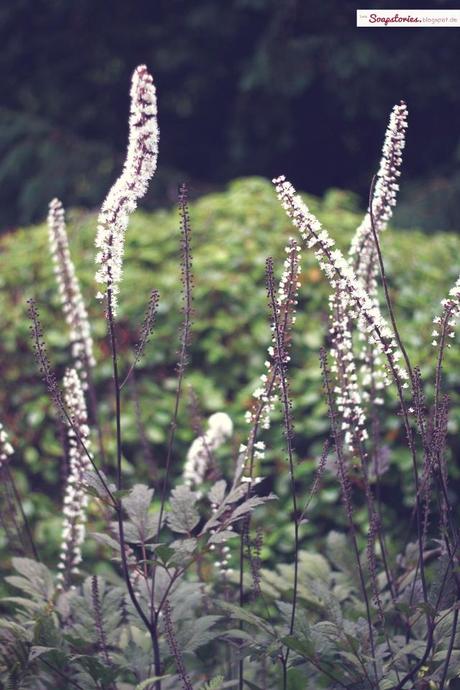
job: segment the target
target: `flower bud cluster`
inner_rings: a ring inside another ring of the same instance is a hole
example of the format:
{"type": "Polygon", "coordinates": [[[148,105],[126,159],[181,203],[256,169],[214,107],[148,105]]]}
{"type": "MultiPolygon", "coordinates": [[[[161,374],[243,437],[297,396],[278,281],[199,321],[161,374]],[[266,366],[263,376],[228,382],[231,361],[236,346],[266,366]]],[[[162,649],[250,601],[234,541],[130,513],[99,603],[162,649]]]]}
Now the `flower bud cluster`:
{"type": "MultiPolygon", "coordinates": [[[[301,270],[300,262],[301,248],[296,239],[290,238],[284,250],[287,254],[283,267],[283,272],[278,286],[276,302],[284,350],[282,354],[283,363],[287,364],[290,359],[288,348],[291,327],[296,321],[296,311],[298,291],[300,286],[299,277],[301,270]]],[[[271,327],[272,335],[272,341],[268,349],[268,357],[265,363],[266,370],[260,377],[260,385],[254,390],[253,394],[256,404],[246,412],[245,418],[248,424],[253,424],[259,419],[262,428],[266,430],[270,428],[270,419],[278,398],[278,387],[275,380],[276,374],[274,365],[277,343],[274,326],[272,323],[271,327]]]]}
{"type": "Polygon", "coordinates": [[[9,440],[8,434],[0,421],[0,470],[9,461],[9,457],[13,454],[14,450],[9,440]]]}
{"type": "Polygon", "coordinates": [[[224,443],[224,441],[232,435],[233,431],[233,423],[230,417],[226,413],[218,412],[210,416],[208,420],[208,428],[206,432],[194,440],[188,451],[186,461],[183,472],[183,482],[191,488],[195,487],[199,487],[204,480],[209,466],[210,458],[210,454],[224,443]]]}
{"type": "Polygon", "coordinates": [[[71,257],[66,229],[64,209],[61,202],[57,199],[53,199],[49,205],[48,223],[49,243],[61,302],[65,319],[69,327],[72,352],[75,366],[79,372],[84,384],[88,368],[95,366],[95,360],[93,354],[93,345],[88,316],[82,296],[79,283],[71,257]]]}
{"type": "Polygon", "coordinates": [[[255,485],[259,483],[263,480],[263,476],[254,476],[253,467],[256,462],[259,464],[264,460],[265,456],[266,444],[262,441],[255,441],[252,446],[252,451],[249,453],[247,444],[240,444],[237,463],[238,464],[235,476],[238,480],[238,484],[246,484],[248,491],[255,485]],[[249,472],[249,474],[245,474],[245,472],[249,472]]]}
{"type": "Polygon", "coordinates": [[[333,290],[338,292],[352,320],[360,321],[361,327],[366,334],[367,341],[380,353],[385,356],[394,377],[398,379],[403,387],[408,387],[408,372],[398,363],[402,356],[393,332],[373,300],[369,296],[359,280],[353,268],[338,249],[334,249],[335,242],[317,219],[309,210],[290,182],[282,176],[274,180],[278,197],[289,218],[298,229],[302,238],[309,248],[313,249],[316,257],[333,290]]]}
{"type": "MultiPolygon", "coordinates": [[[[460,276],[454,285],[451,289],[447,298],[441,301],[442,311],[441,316],[435,317],[433,321],[434,325],[434,329],[432,333],[432,345],[437,347],[442,337],[444,345],[447,337],[453,339],[455,335],[455,329],[460,313],[460,276]]],[[[447,347],[450,348],[451,344],[447,341],[447,347]]]]}
{"type": "Polygon", "coordinates": [[[157,165],[159,133],[157,118],[157,109],[156,92],[152,77],[145,66],[141,65],[134,71],[131,89],[131,108],[129,124],[129,140],[127,154],[122,174],[111,188],[99,214],[96,242],[97,253],[96,262],[99,266],[96,275],[96,282],[102,286],[97,296],[101,299],[111,292],[111,306],[114,315],[117,310],[117,298],[122,275],[125,235],[130,215],[136,209],[138,200],[146,193],[149,181],[155,172],[157,165]]]}
{"type": "MultiPolygon", "coordinates": [[[[227,539],[222,538],[219,543],[210,545],[209,550],[215,554],[216,558],[214,561],[214,566],[222,577],[224,581],[233,574],[234,570],[231,566],[231,550],[227,543],[227,539]]],[[[212,502],[211,507],[213,515],[217,512],[219,506],[212,502]]],[[[233,532],[233,526],[228,524],[226,531],[233,532]]],[[[211,534],[215,534],[217,530],[211,530],[211,534]]]]}
{"type": "Polygon", "coordinates": [[[79,573],[79,564],[81,560],[81,549],[85,535],[86,511],[88,503],[88,496],[85,490],[84,475],[89,468],[89,461],[82,445],[82,441],[88,451],[90,446],[89,429],[87,422],[87,411],[82,386],[76,369],[71,369],[66,371],[63,382],[65,403],[73,424],[68,429],[69,453],[69,472],[65,491],[63,507],[63,522],[60,553],[58,583],[60,589],[67,588],[72,575],[79,573]]]}

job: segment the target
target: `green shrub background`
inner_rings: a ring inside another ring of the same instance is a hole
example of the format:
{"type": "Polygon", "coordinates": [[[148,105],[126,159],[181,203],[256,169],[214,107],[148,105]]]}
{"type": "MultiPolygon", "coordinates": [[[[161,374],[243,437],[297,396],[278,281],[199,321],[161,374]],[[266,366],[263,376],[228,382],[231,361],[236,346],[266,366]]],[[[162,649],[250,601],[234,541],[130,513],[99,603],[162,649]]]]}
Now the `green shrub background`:
{"type": "MultiPolygon", "coordinates": [[[[226,191],[203,197],[191,205],[192,238],[195,282],[193,341],[186,382],[193,387],[205,416],[217,410],[227,411],[235,422],[234,450],[243,441],[246,429],[244,415],[264,365],[269,336],[264,276],[265,257],[272,255],[280,275],[286,241],[294,231],[279,205],[270,182],[259,177],[235,180],[226,191]]],[[[36,527],[39,542],[48,557],[56,557],[60,528],[59,508],[64,478],[61,444],[51,405],[33,358],[25,302],[32,295],[38,302],[50,356],[60,379],[69,360],[68,331],[61,314],[47,242],[46,224],[13,232],[1,238],[0,303],[0,410],[16,450],[13,464],[26,509],[36,527]]],[[[120,302],[118,337],[123,366],[128,366],[151,288],[160,289],[160,305],[154,334],[136,374],[142,420],[154,459],[146,460],[139,438],[132,387],[126,387],[123,406],[124,467],[126,483],[143,480],[159,487],[175,389],[175,367],[181,318],[181,294],[179,253],[180,231],[176,209],[136,213],[128,229],[124,273],[120,302]]],[[[434,350],[431,344],[432,319],[459,273],[460,237],[450,234],[426,235],[419,231],[391,229],[382,238],[385,261],[402,336],[426,380],[433,380],[434,350]]],[[[297,322],[294,331],[291,373],[300,495],[307,490],[329,425],[322,395],[318,351],[326,341],[328,288],[311,252],[304,251],[297,322]]],[[[95,299],[94,266],[96,214],[75,210],[69,213],[69,230],[72,252],[92,322],[98,365],[94,376],[101,401],[100,412],[109,459],[114,455],[113,404],[110,392],[111,370],[102,305],[95,299]]],[[[290,510],[280,417],[278,413],[266,438],[268,453],[260,473],[266,477],[264,488],[276,490],[282,502],[265,508],[273,526],[263,554],[268,559],[273,550],[290,550],[292,536],[286,514],[290,510]]],[[[410,462],[396,413],[383,419],[383,433],[390,452],[391,471],[384,476],[382,494],[394,527],[409,515],[412,497],[403,488],[409,485],[410,462]]],[[[348,192],[332,189],[322,199],[306,197],[308,205],[330,231],[342,249],[347,249],[351,237],[363,214],[354,196],[348,192]]],[[[313,503],[311,520],[303,529],[303,537],[321,540],[331,527],[342,525],[342,511],[337,511],[338,491],[333,475],[327,475],[322,491],[313,503]]],[[[457,447],[454,437],[459,425],[460,348],[455,341],[446,358],[446,372],[452,392],[451,439],[451,489],[457,494],[457,447]]],[[[193,437],[186,394],[182,404],[174,452],[175,476],[180,473],[186,450],[193,437]]],[[[221,459],[229,465],[232,448],[226,448],[221,459]]],[[[96,558],[95,545],[88,545],[88,555],[96,558]]],[[[366,518],[364,509],[355,517],[364,524],[366,518]]]]}

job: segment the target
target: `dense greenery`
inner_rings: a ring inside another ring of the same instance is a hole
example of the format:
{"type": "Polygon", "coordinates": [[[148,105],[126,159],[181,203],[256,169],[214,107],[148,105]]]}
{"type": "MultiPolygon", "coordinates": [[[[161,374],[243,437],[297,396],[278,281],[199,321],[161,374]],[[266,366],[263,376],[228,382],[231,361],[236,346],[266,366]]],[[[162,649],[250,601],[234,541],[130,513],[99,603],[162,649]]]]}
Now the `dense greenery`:
{"type": "MultiPolygon", "coordinates": [[[[153,70],[160,94],[161,170],[150,205],[170,196],[177,180],[188,177],[202,191],[240,175],[255,174],[269,176],[288,165],[290,173],[300,187],[319,194],[332,185],[350,188],[365,196],[369,182],[369,147],[379,140],[389,109],[402,98],[407,99],[412,125],[408,143],[409,177],[420,181],[402,200],[400,217],[408,228],[416,221],[432,228],[456,228],[459,200],[457,123],[460,116],[460,102],[457,85],[458,38],[454,30],[355,29],[356,4],[350,0],[294,1],[258,0],[200,1],[171,0],[101,1],[40,0],[38,12],[28,0],[17,0],[0,8],[2,95],[0,113],[0,228],[39,219],[50,196],[59,195],[66,205],[98,206],[115,173],[125,142],[126,97],[130,74],[136,64],[145,62],[153,70]]],[[[434,5],[444,8],[455,7],[454,2],[439,0],[434,5]]],[[[417,7],[432,7],[434,2],[419,2],[417,7]]],[[[379,0],[373,6],[389,6],[379,0]]]]}
{"type": "MultiPolygon", "coordinates": [[[[192,348],[187,380],[197,395],[204,416],[223,409],[231,415],[236,427],[235,448],[246,432],[244,414],[263,368],[269,333],[264,276],[264,258],[271,254],[279,265],[284,256],[283,247],[292,231],[277,203],[270,182],[257,178],[234,181],[225,192],[204,197],[191,206],[196,284],[192,348]]],[[[9,234],[0,241],[3,259],[0,300],[0,348],[1,376],[0,405],[16,451],[14,468],[32,520],[38,524],[38,538],[50,556],[56,556],[61,522],[58,509],[64,472],[61,445],[56,424],[50,420],[51,403],[33,360],[26,309],[27,296],[37,298],[52,358],[60,378],[69,359],[66,325],[62,322],[48,247],[46,229],[43,225],[9,234]]],[[[147,458],[139,438],[132,387],[125,392],[123,417],[125,472],[158,487],[163,470],[166,439],[172,411],[180,318],[179,228],[176,210],[135,215],[129,230],[120,315],[120,347],[124,363],[129,362],[150,289],[160,289],[160,307],[154,337],[141,364],[137,378],[143,425],[149,448],[147,458]]],[[[404,338],[415,361],[420,363],[424,374],[432,373],[431,320],[456,276],[452,259],[460,250],[460,240],[454,235],[425,236],[422,232],[390,230],[383,238],[387,267],[404,338]]],[[[318,363],[319,346],[325,342],[328,290],[311,254],[305,253],[301,278],[300,303],[294,334],[292,377],[297,450],[300,460],[301,493],[310,486],[316,460],[328,428],[318,363]]],[[[97,387],[102,401],[101,414],[109,456],[114,457],[110,370],[102,309],[93,296],[95,216],[75,210],[71,215],[70,234],[73,253],[94,328],[97,344],[97,387]]],[[[383,497],[398,520],[406,518],[413,499],[409,482],[411,461],[396,417],[384,420],[391,472],[384,476],[383,497]]],[[[345,249],[361,217],[354,195],[333,189],[321,199],[309,198],[309,204],[345,249]]],[[[305,528],[305,536],[321,537],[332,527],[343,524],[343,515],[337,513],[338,488],[332,476],[313,508],[313,518],[305,528]]],[[[261,474],[266,478],[263,487],[285,497],[288,491],[282,439],[277,431],[270,431],[267,440],[269,452],[261,474]]],[[[453,402],[450,426],[453,458],[458,454],[457,437],[460,420],[458,397],[460,356],[456,347],[447,353],[446,372],[453,402]]],[[[181,471],[185,451],[193,436],[187,402],[184,398],[174,454],[175,475],[181,471]]],[[[277,519],[266,542],[265,557],[271,558],[274,552],[290,550],[291,533],[282,520],[277,519]]],[[[452,491],[458,492],[456,465],[451,463],[452,491]]],[[[363,524],[367,518],[364,510],[356,516],[363,524]]]]}
{"type": "MultiPolygon", "coordinates": [[[[345,525],[347,510],[337,510],[339,489],[335,472],[326,471],[324,485],[301,522],[297,581],[292,534],[299,515],[293,515],[279,412],[267,439],[268,455],[257,472],[265,479],[251,496],[232,462],[248,433],[243,418],[264,362],[269,336],[263,267],[266,254],[273,255],[279,270],[289,229],[268,180],[253,178],[235,181],[226,192],[202,198],[191,208],[196,283],[194,336],[187,382],[192,385],[205,415],[223,409],[235,420],[236,434],[218,453],[224,479],[203,481],[198,494],[180,482],[170,492],[164,515],[158,497],[164,465],[166,437],[173,401],[180,298],[177,213],[170,211],[136,215],[129,230],[118,333],[122,367],[129,362],[150,287],[161,289],[161,307],[151,344],[137,372],[139,403],[151,459],[140,441],[130,392],[125,396],[122,416],[125,489],[119,492],[107,477],[91,471],[84,476],[91,499],[90,529],[80,573],[66,573],[77,586],[60,588],[55,573],[62,515],[58,489],[63,456],[49,400],[35,371],[25,312],[25,298],[33,295],[39,302],[44,331],[59,377],[69,360],[67,333],[59,311],[44,225],[4,237],[0,245],[7,260],[2,276],[2,419],[12,433],[14,471],[43,561],[12,557],[13,543],[2,566],[13,570],[3,583],[11,595],[0,600],[0,681],[7,690],[72,690],[177,690],[222,690],[238,686],[256,690],[303,690],[310,688],[362,690],[456,690],[460,670],[458,628],[458,575],[447,521],[439,534],[435,508],[423,557],[423,584],[419,574],[418,546],[400,526],[414,502],[410,455],[400,428],[395,400],[390,397],[382,414],[383,444],[378,446],[392,470],[382,476],[383,524],[390,574],[372,532],[365,543],[371,504],[363,500],[364,472],[340,463],[340,434],[335,436],[338,467],[347,468],[352,486],[342,494],[355,505],[351,527],[345,525]],[[241,552],[246,556],[246,571],[239,585],[238,565],[241,552]],[[127,595],[126,583],[134,584],[134,594],[127,595]]],[[[426,382],[433,379],[432,317],[455,278],[446,268],[460,243],[455,235],[426,236],[420,232],[391,230],[383,238],[385,259],[402,335],[426,382]]],[[[334,415],[328,420],[317,354],[326,337],[328,289],[308,252],[304,257],[291,365],[297,457],[295,492],[304,504],[322,441],[335,427],[334,415]]],[[[72,247],[97,338],[98,380],[104,434],[109,457],[114,457],[113,411],[110,392],[110,361],[101,306],[93,300],[93,214],[72,213],[72,247]]],[[[309,206],[333,232],[344,248],[361,217],[352,194],[333,189],[322,199],[308,198],[309,206]]],[[[179,474],[192,435],[190,410],[183,402],[174,459],[174,475],[179,474]]],[[[457,370],[459,357],[454,347],[446,360],[446,382],[452,395],[451,433],[458,430],[457,370]]],[[[458,486],[450,480],[450,502],[455,505],[458,486]]],[[[113,477],[113,463],[103,468],[113,477]]]]}

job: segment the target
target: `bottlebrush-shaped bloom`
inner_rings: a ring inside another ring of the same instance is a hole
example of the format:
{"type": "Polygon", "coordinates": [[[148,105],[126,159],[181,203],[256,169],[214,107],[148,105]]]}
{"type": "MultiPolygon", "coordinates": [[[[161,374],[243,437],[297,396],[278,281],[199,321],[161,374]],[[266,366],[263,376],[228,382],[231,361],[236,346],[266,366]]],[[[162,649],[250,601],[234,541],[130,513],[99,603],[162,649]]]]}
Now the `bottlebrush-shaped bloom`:
{"type": "Polygon", "coordinates": [[[125,237],[130,215],[136,208],[138,200],[145,195],[150,180],[155,172],[157,165],[159,134],[157,119],[157,107],[156,92],[152,77],[145,66],[137,67],[132,77],[131,96],[131,106],[129,124],[129,140],[127,154],[122,173],[110,190],[102,206],[98,221],[96,244],[97,249],[96,262],[99,267],[96,273],[96,281],[101,286],[97,296],[102,299],[111,293],[111,305],[114,315],[117,310],[117,299],[122,272],[125,237]]]}
{"type": "Polygon", "coordinates": [[[71,257],[66,229],[64,208],[58,199],[53,199],[49,205],[48,221],[49,243],[61,302],[65,318],[70,330],[70,338],[73,358],[77,369],[80,373],[84,383],[88,369],[96,364],[93,353],[93,344],[88,316],[82,296],[79,283],[71,257]]]}
{"type": "Polygon", "coordinates": [[[369,296],[359,280],[353,268],[345,258],[340,250],[334,248],[335,243],[316,217],[311,213],[291,183],[283,175],[273,181],[281,204],[309,248],[314,249],[315,255],[333,290],[338,292],[346,307],[351,318],[358,321],[365,334],[367,340],[377,351],[385,356],[392,374],[404,387],[408,387],[408,373],[399,363],[401,356],[394,334],[375,302],[369,296]]]}
{"type": "Polygon", "coordinates": [[[349,451],[354,452],[357,446],[369,437],[366,428],[366,416],[363,403],[363,397],[360,389],[353,350],[352,331],[349,317],[346,308],[346,302],[337,290],[329,299],[330,317],[330,324],[329,333],[331,341],[331,354],[333,361],[331,369],[336,381],[334,388],[337,409],[342,419],[341,427],[344,432],[344,441],[349,451]]]}
{"type": "Polygon", "coordinates": [[[208,420],[208,428],[205,433],[194,440],[188,451],[186,461],[183,472],[183,480],[186,485],[190,487],[199,487],[205,478],[208,467],[211,453],[224,443],[224,441],[232,435],[233,431],[233,423],[230,417],[226,413],[218,412],[210,416],[208,420]]]}
{"type": "MultiPolygon", "coordinates": [[[[407,119],[408,112],[406,104],[402,100],[400,104],[393,106],[382,149],[382,156],[376,178],[372,202],[372,212],[375,230],[378,234],[385,229],[393,213],[393,209],[396,204],[396,196],[399,189],[398,180],[401,174],[400,169],[402,162],[402,152],[405,146],[405,135],[408,124],[407,119]]],[[[349,253],[350,257],[350,262],[354,267],[358,277],[368,293],[374,292],[376,288],[375,277],[378,270],[375,246],[372,230],[370,209],[369,208],[361,224],[358,228],[352,240],[349,253]]]]}
{"type": "Polygon", "coordinates": [[[81,560],[81,549],[85,535],[86,512],[88,501],[88,497],[85,490],[84,475],[90,466],[87,454],[83,448],[82,441],[89,452],[90,446],[89,431],[86,406],[81,382],[75,369],[66,370],[63,382],[65,403],[72,421],[73,425],[68,427],[69,453],[69,472],[65,491],[63,507],[63,522],[60,553],[58,583],[60,589],[67,589],[72,575],[78,574],[81,560]]]}
{"type": "Polygon", "coordinates": [[[14,451],[9,439],[8,435],[1,422],[0,423],[0,470],[8,462],[10,457],[14,451]]]}
{"type": "MultiPolygon", "coordinates": [[[[408,111],[405,103],[402,101],[392,109],[384,141],[381,160],[376,177],[372,201],[372,218],[370,208],[353,237],[349,252],[349,262],[366,291],[378,307],[377,289],[378,261],[372,229],[372,219],[377,236],[386,229],[388,222],[392,216],[399,187],[398,181],[401,174],[402,154],[405,144],[408,111]]],[[[373,403],[384,402],[377,392],[390,382],[381,365],[381,359],[369,345],[362,333],[363,329],[359,329],[359,337],[361,344],[359,355],[361,379],[361,393],[363,400],[369,399],[369,388],[374,390],[373,403]]],[[[346,398],[346,390],[342,393],[346,398]]],[[[341,309],[346,314],[342,304],[341,309]]]]}

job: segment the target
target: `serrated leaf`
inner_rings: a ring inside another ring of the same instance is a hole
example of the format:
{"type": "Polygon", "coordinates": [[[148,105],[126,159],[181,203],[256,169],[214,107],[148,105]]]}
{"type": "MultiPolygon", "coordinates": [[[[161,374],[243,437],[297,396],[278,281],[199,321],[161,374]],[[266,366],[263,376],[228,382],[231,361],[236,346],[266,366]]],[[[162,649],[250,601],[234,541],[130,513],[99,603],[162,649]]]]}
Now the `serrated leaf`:
{"type": "Polygon", "coordinates": [[[223,610],[228,612],[232,617],[252,625],[272,637],[276,637],[276,634],[266,621],[245,609],[228,602],[220,602],[219,605],[223,610]]]}
{"type": "Polygon", "coordinates": [[[291,649],[299,654],[303,657],[307,659],[314,657],[315,653],[315,648],[313,642],[305,639],[300,639],[294,635],[290,636],[290,635],[282,638],[282,642],[290,649],[291,649]]]}
{"type": "Polygon", "coordinates": [[[120,551],[120,547],[117,541],[111,536],[105,533],[91,532],[90,535],[95,541],[116,551],[119,553],[120,551]]]}
{"type": "Polygon", "coordinates": [[[172,492],[170,502],[170,511],[167,516],[168,525],[173,531],[181,533],[190,534],[197,525],[199,521],[199,514],[195,506],[197,499],[197,494],[191,491],[188,486],[182,485],[175,488],[172,492]]]}
{"type": "Polygon", "coordinates": [[[217,532],[210,536],[209,540],[209,544],[216,544],[225,542],[229,539],[238,535],[235,531],[225,530],[221,530],[223,531],[217,532]]]}
{"type": "Polygon", "coordinates": [[[102,470],[97,473],[93,470],[86,470],[83,475],[83,482],[86,486],[86,491],[92,495],[107,503],[112,504],[111,499],[107,492],[106,486],[112,494],[117,491],[116,487],[112,482],[111,484],[102,470]]]}
{"type": "Polygon", "coordinates": [[[260,496],[254,496],[248,499],[241,504],[235,508],[229,519],[226,520],[226,522],[233,522],[246,515],[257,507],[263,504],[268,501],[278,499],[274,494],[270,494],[267,496],[262,497],[260,496]]]}
{"type": "Polygon", "coordinates": [[[224,499],[226,490],[226,484],[225,480],[221,479],[214,484],[208,493],[208,498],[210,502],[219,506],[224,499]]]}

